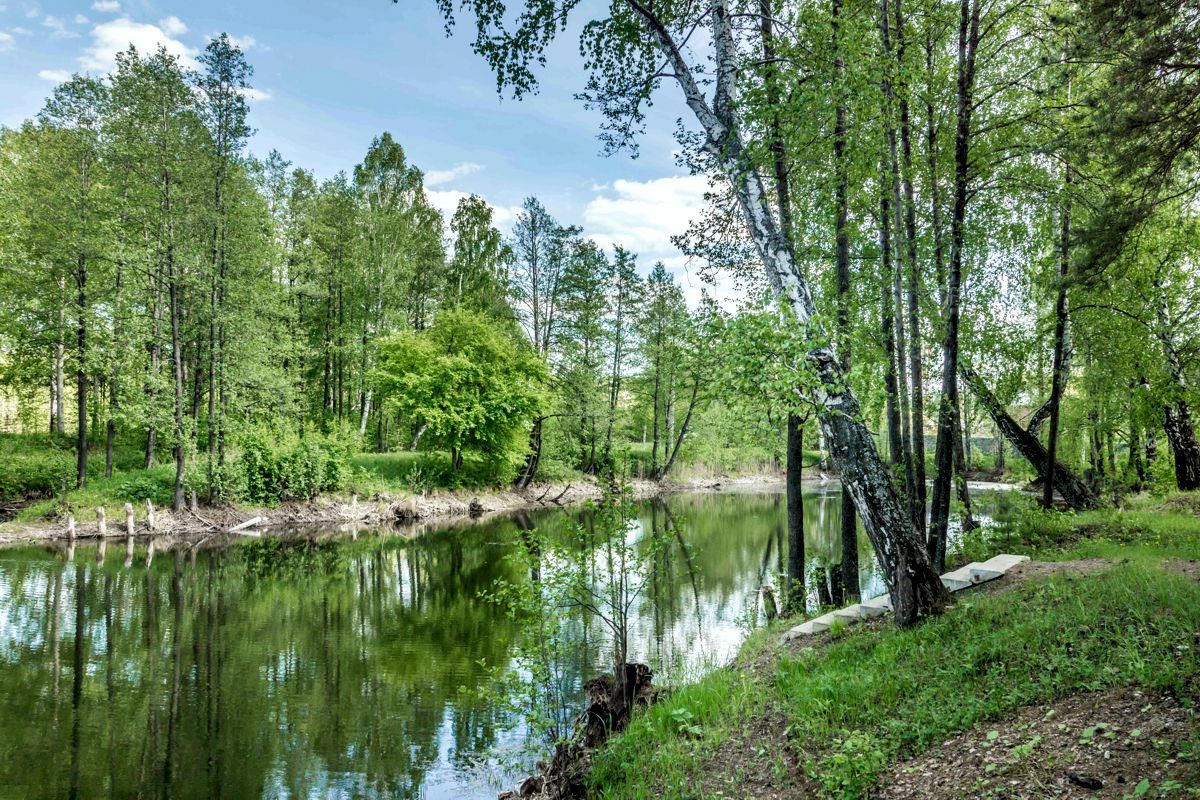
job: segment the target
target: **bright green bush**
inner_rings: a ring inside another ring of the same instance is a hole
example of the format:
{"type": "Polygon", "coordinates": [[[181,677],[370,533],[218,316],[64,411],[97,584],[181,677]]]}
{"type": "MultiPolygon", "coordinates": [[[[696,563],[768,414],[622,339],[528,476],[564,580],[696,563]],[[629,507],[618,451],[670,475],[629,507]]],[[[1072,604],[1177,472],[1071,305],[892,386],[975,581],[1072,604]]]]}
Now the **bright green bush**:
{"type": "Polygon", "coordinates": [[[169,471],[161,469],[150,471],[141,471],[124,480],[120,485],[118,493],[119,498],[131,502],[142,502],[149,500],[160,506],[170,504],[173,498],[174,486],[174,476],[173,469],[169,471]]]}
{"type": "Polygon", "coordinates": [[[345,488],[350,480],[349,445],[337,437],[308,433],[302,437],[290,435],[273,435],[259,429],[247,435],[242,442],[242,451],[238,461],[238,492],[245,501],[268,504],[281,501],[310,499],[324,492],[335,491],[345,488]]]}
{"type": "Polygon", "coordinates": [[[0,454],[0,498],[6,499],[56,496],[68,488],[74,483],[76,465],[74,455],[66,451],[54,449],[26,452],[9,452],[0,454]]]}

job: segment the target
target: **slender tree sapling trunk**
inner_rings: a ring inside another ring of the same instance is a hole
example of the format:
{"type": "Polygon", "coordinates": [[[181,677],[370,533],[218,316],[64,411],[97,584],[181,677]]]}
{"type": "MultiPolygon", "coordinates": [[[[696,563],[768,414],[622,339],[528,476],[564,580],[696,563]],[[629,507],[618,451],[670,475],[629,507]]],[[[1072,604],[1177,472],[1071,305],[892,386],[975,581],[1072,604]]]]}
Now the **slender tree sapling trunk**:
{"type": "MultiPolygon", "coordinates": [[[[907,342],[902,286],[903,254],[906,250],[903,203],[901,197],[901,184],[896,132],[893,124],[894,84],[886,68],[881,84],[884,101],[884,122],[887,150],[886,185],[890,185],[890,199],[895,248],[891,266],[892,296],[891,306],[894,317],[895,347],[903,470],[906,499],[915,524],[920,531],[924,525],[917,520],[918,513],[915,502],[917,494],[915,467],[913,460],[910,395],[907,358],[910,352],[907,342]]],[[[889,0],[881,0],[879,26],[885,61],[892,60],[889,0]]]]}

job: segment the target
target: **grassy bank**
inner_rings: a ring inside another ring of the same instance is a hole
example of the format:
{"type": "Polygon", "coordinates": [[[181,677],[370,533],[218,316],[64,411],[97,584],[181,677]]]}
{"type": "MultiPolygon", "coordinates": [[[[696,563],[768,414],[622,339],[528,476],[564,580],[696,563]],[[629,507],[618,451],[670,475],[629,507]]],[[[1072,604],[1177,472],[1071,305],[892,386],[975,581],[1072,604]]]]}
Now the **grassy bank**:
{"type": "MultiPolygon", "coordinates": [[[[315,435],[307,440],[263,441],[253,453],[253,464],[247,464],[247,449],[232,453],[221,477],[224,487],[223,505],[242,511],[272,508],[289,501],[326,503],[356,495],[360,498],[402,499],[434,492],[499,492],[508,490],[512,471],[467,454],[460,469],[452,470],[449,452],[437,451],[372,453],[358,452],[343,440],[315,435]]],[[[69,511],[82,523],[94,522],[99,505],[107,508],[110,521],[125,503],[133,504],[138,519],[144,518],[147,499],[160,509],[171,506],[175,472],[174,462],[162,461],[145,468],[143,446],[129,443],[115,449],[113,475],[105,477],[104,453],[94,448],[90,454],[87,485],[75,488],[75,456],[71,439],[61,436],[0,434],[0,531],[58,521],[69,511]]],[[[728,453],[723,471],[693,462],[678,462],[669,479],[686,485],[709,480],[718,475],[761,475],[773,471],[773,465],[749,454],[744,459],[728,453]]],[[[202,506],[208,495],[208,459],[204,453],[189,456],[186,492],[195,491],[202,506]]],[[[593,479],[554,461],[538,480],[577,488],[590,485],[593,479]]],[[[634,447],[625,471],[632,479],[650,473],[650,451],[634,447]]]]}
{"type": "MultiPolygon", "coordinates": [[[[1011,763],[1050,758],[1045,737],[1028,735],[1008,748],[999,731],[981,730],[1023,709],[1113,687],[1133,685],[1179,698],[1191,724],[1181,741],[1164,742],[1159,755],[1163,773],[1134,776],[1115,796],[1166,796],[1200,784],[1200,743],[1194,705],[1200,685],[1200,586],[1194,573],[1173,559],[1200,559],[1200,517],[1192,497],[1137,501],[1126,511],[1098,512],[1072,517],[1029,511],[1008,522],[995,535],[969,539],[963,557],[972,559],[997,551],[1025,553],[1043,561],[1110,559],[1031,580],[1001,592],[997,588],[965,594],[948,614],[905,632],[883,624],[851,628],[781,648],[777,643],[783,623],[755,634],[747,643],[738,664],[684,687],[643,715],[596,760],[591,777],[594,795],[603,798],[824,797],[848,798],[880,796],[903,770],[896,766],[963,731],[980,731],[978,748],[1006,746],[1005,758],[975,777],[973,796],[1026,796],[1009,785],[1011,763]]],[[[1110,732],[1102,707],[1095,709],[1093,728],[1077,731],[1081,748],[1110,732]]]]}

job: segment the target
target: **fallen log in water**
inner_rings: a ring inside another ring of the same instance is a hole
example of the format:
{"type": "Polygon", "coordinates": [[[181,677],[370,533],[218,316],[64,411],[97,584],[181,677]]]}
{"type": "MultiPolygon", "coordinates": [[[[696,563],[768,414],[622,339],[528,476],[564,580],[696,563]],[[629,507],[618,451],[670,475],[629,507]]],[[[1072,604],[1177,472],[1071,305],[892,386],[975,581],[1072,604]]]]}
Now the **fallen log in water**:
{"type": "Polygon", "coordinates": [[[263,517],[256,516],[228,529],[228,533],[235,533],[251,527],[261,522],[263,517]]]}

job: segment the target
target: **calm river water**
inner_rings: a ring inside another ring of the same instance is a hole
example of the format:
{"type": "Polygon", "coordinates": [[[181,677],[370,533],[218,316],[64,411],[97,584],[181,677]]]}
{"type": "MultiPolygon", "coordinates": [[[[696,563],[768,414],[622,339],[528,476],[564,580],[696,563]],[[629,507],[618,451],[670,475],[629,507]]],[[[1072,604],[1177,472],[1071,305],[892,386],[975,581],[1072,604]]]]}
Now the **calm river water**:
{"type": "MultiPolygon", "coordinates": [[[[498,579],[527,579],[518,553],[533,526],[550,536],[568,536],[573,524],[567,511],[555,509],[516,515],[413,538],[388,531],[248,541],[187,556],[160,552],[147,569],[143,543],[132,567],[125,569],[123,547],[110,545],[106,562],[98,566],[94,547],[81,546],[69,564],[60,548],[0,549],[0,798],[125,797],[200,798],[491,798],[514,778],[525,738],[520,725],[476,692],[489,681],[489,666],[506,666],[523,631],[500,610],[478,596],[498,579]]],[[[785,563],[785,508],[779,494],[687,494],[638,505],[639,526],[667,531],[670,547],[655,563],[632,640],[633,657],[675,676],[729,660],[743,639],[763,582],[773,583],[785,563]]],[[[806,496],[806,554],[817,568],[837,560],[840,505],[835,489],[812,487],[806,496]]],[[[579,648],[575,681],[596,676],[609,662],[598,645],[579,648]]],[[[881,592],[867,540],[860,535],[861,580],[867,595],[881,592]]],[[[984,510],[997,501],[994,495],[979,497],[984,510]]]]}

